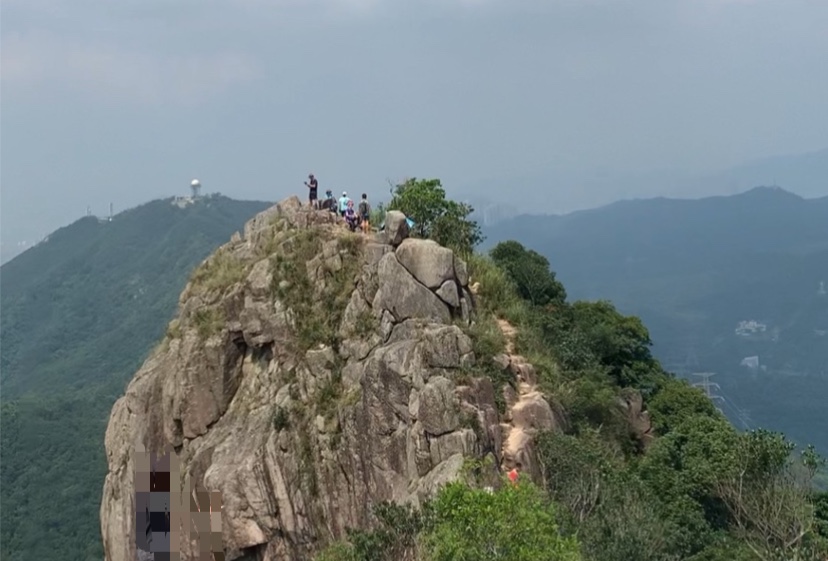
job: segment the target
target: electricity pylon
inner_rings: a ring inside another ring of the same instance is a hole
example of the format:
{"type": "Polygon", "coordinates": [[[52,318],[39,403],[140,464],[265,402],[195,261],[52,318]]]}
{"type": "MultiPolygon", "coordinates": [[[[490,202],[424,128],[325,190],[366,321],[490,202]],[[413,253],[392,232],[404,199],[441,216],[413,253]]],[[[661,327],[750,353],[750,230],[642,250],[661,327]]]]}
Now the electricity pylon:
{"type": "MultiPolygon", "coordinates": [[[[702,382],[694,383],[693,386],[704,388],[703,389],[706,395],[711,401],[716,402],[717,400],[723,402],[724,398],[711,392],[711,388],[715,388],[721,391],[721,387],[717,383],[709,381],[711,376],[715,375],[715,373],[702,372],[704,373],[694,373],[693,376],[699,376],[703,378],[702,382]]],[[[716,406],[716,408],[720,413],[724,414],[720,407],[716,406]]]]}

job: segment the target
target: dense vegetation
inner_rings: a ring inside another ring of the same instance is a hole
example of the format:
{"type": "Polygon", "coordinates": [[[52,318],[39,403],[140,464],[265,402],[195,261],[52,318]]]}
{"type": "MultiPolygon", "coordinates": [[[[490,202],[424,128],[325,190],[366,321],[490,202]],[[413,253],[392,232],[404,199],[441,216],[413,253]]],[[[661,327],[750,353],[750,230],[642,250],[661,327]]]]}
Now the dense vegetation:
{"type": "Polygon", "coordinates": [[[0,277],[2,344],[2,432],[0,436],[0,502],[0,557],[12,561],[27,559],[102,559],[99,518],[100,498],[105,473],[104,432],[111,407],[150,349],[160,340],[190,274],[199,263],[268,204],[211,196],[183,209],[173,205],[171,199],[148,203],[115,216],[111,223],[87,217],[53,233],[48,240],[2,265],[0,277]]]}
{"type": "Polygon", "coordinates": [[[779,189],[758,188],[740,195],[696,200],[654,199],[622,202],[599,209],[558,216],[521,216],[485,230],[491,244],[513,238],[547,257],[575,299],[609,298],[620,311],[642,318],[653,336],[653,351],[668,370],[700,382],[693,372],[716,372],[712,381],[721,384],[719,406],[739,428],[767,427],[782,431],[798,443],[812,442],[822,454],[828,454],[828,432],[817,420],[824,417],[824,395],[828,394],[828,295],[817,294],[821,280],[828,292],[828,198],[805,200],[779,189]],[[765,325],[766,330],[737,336],[735,329],[742,320],[755,320],[765,325]],[[758,357],[757,369],[740,365],[745,357],[758,357]]]}
{"type": "MultiPolygon", "coordinates": [[[[375,528],[357,529],[319,555],[323,561],[392,560],[617,561],[821,560],[828,552],[828,494],[813,491],[812,483],[823,462],[813,450],[796,451],[782,435],[761,431],[738,433],[699,390],[665,372],[651,353],[649,331],[638,318],[622,314],[609,301],[572,301],[545,257],[513,241],[498,244],[487,256],[470,254],[482,236],[469,207],[448,201],[438,180],[410,180],[398,187],[391,205],[415,216],[415,235],[431,237],[468,256],[471,276],[480,286],[477,316],[469,331],[479,362],[475,369],[457,376],[490,376],[498,385],[512,382],[491,360],[506,345],[495,319],[505,319],[518,329],[516,349],[536,366],[544,393],[565,416],[564,431],[540,435],[538,449],[543,478],[535,483],[522,479],[516,487],[500,481],[491,492],[480,487],[492,467],[471,462],[464,480],[448,486],[419,510],[387,504],[377,505],[375,528]],[[636,432],[620,402],[634,394],[642,394],[653,421],[656,439],[636,432]]],[[[3,347],[2,464],[2,559],[102,559],[98,516],[104,466],[103,435],[110,406],[152,345],[160,341],[187,278],[196,265],[264,205],[216,198],[182,210],[162,200],[119,215],[111,224],[84,219],[52,235],[50,241],[2,266],[3,347]]],[[[335,318],[323,318],[303,294],[284,293],[307,312],[297,327],[297,344],[307,347],[311,335],[331,336],[335,318]]],[[[224,286],[240,275],[237,265],[219,253],[193,275],[194,285],[207,289],[224,286]]],[[[291,276],[291,260],[274,258],[273,265],[282,276],[291,276]]],[[[221,317],[192,317],[209,334],[221,317]]],[[[310,235],[295,251],[317,252],[319,242],[310,235]]],[[[275,410],[274,427],[296,419],[275,410]]],[[[338,405],[338,396],[326,394],[325,407],[338,405]]],[[[336,289],[327,296],[337,303],[343,294],[336,289]]]]}
{"type": "Polygon", "coordinates": [[[320,553],[318,561],[448,560],[453,559],[643,561],[823,560],[828,553],[828,535],[825,531],[828,495],[813,490],[813,477],[825,463],[811,447],[797,452],[784,435],[763,431],[738,432],[700,390],[666,373],[651,354],[649,333],[639,319],[621,314],[607,301],[567,303],[566,292],[543,256],[512,241],[499,244],[486,256],[474,256],[470,261],[472,278],[480,284],[477,320],[471,331],[479,363],[472,375],[489,375],[499,384],[505,381],[488,361],[504,347],[494,319],[504,318],[518,328],[517,350],[537,366],[545,394],[566,412],[566,430],[541,434],[537,446],[544,476],[538,486],[526,480],[516,487],[504,483],[491,493],[474,488],[474,475],[481,467],[471,465],[469,481],[451,484],[419,510],[385,504],[377,505],[375,529],[350,530],[348,537],[320,553]],[[635,432],[619,402],[634,392],[643,396],[653,422],[655,439],[635,432]]]}
{"type": "Polygon", "coordinates": [[[470,205],[447,199],[445,191],[439,179],[424,179],[410,178],[395,187],[392,199],[386,208],[401,211],[414,222],[413,234],[420,237],[432,239],[445,246],[454,248],[459,254],[468,255],[483,239],[478,223],[468,217],[475,211],[470,205]]]}

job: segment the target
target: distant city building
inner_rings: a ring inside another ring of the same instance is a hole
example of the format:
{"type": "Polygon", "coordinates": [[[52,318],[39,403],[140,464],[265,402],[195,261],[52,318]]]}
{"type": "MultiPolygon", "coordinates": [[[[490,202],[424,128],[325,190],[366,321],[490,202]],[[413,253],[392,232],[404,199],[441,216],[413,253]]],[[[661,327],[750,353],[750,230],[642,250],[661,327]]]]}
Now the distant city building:
{"type": "Polygon", "coordinates": [[[739,323],[735,329],[735,334],[739,336],[750,336],[765,333],[767,329],[767,325],[754,320],[744,320],[739,322],[739,323]]]}
{"type": "Polygon", "coordinates": [[[759,368],[759,356],[752,356],[750,357],[746,357],[741,361],[740,365],[747,367],[754,370],[759,368]]]}
{"type": "Polygon", "coordinates": [[[481,226],[491,226],[497,223],[513,218],[520,213],[517,208],[507,204],[491,202],[484,199],[475,200],[471,199],[465,199],[461,202],[471,205],[475,210],[470,217],[479,222],[481,226]]]}

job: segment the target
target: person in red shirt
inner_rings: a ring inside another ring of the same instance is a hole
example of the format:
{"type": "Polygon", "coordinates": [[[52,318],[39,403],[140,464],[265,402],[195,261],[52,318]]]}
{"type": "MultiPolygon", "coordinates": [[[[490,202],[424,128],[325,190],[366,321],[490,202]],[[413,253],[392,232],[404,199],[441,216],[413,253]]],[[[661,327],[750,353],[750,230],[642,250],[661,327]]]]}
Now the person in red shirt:
{"type": "Polygon", "coordinates": [[[508,473],[508,477],[512,483],[516,485],[517,484],[517,480],[519,476],[519,471],[521,468],[521,464],[517,463],[515,467],[508,473]]]}

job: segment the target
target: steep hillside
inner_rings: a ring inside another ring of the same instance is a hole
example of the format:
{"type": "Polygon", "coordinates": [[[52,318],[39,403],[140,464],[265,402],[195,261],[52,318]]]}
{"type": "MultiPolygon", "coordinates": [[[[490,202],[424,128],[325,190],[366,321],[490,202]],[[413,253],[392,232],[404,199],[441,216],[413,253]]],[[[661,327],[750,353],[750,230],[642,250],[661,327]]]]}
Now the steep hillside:
{"type": "Polygon", "coordinates": [[[254,201],[237,201],[222,197],[209,197],[182,208],[167,200],[155,201],[116,215],[111,223],[87,217],[51,234],[47,240],[0,267],[0,298],[2,339],[2,464],[0,484],[2,503],[0,527],[3,559],[101,559],[98,514],[100,487],[106,468],[102,442],[108,412],[130,376],[161,337],[193,268],[268,204],[254,201]]]}
{"type": "MultiPolygon", "coordinates": [[[[389,210],[384,233],[352,234],[328,212],[303,209],[295,196],[260,214],[200,266],[181,295],[178,315],[113,407],[106,433],[108,470],[100,510],[106,560],[131,560],[178,537],[182,560],[202,558],[209,548],[228,560],[285,561],[443,561],[488,559],[496,561],[662,561],[684,559],[717,561],[765,558],[772,552],[815,561],[828,552],[810,476],[788,460],[791,449],[784,437],[763,433],[737,434],[701,392],[668,376],[650,354],[648,332],[637,318],[622,315],[606,302],[570,302],[545,259],[514,242],[500,245],[488,257],[460,254],[433,241],[410,238],[405,215],[389,210]],[[514,486],[503,475],[514,467],[518,475],[514,486]]],[[[433,192],[426,182],[406,184],[405,201],[433,192]]],[[[806,467],[818,459],[805,455],[806,467]]]]}
{"type": "Polygon", "coordinates": [[[25,393],[87,391],[90,385],[113,383],[119,388],[156,340],[163,334],[163,326],[174,311],[178,296],[191,269],[242,225],[248,218],[268,206],[261,202],[236,201],[222,197],[209,197],[183,208],[172,204],[172,200],[158,200],[121,213],[110,222],[87,217],[55,232],[44,242],[5,264],[0,271],[0,304],[2,308],[3,358],[1,382],[4,400],[25,393]]]}
{"type": "Polygon", "coordinates": [[[828,452],[828,433],[819,426],[823,406],[819,397],[828,391],[828,296],[819,296],[820,281],[828,284],[828,198],[807,200],[775,188],[757,188],[740,195],[693,200],[659,199],[621,202],[603,208],[561,216],[522,217],[486,230],[489,245],[505,239],[517,239],[548,257],[574,298],[609,298],[624,312],[640,316],[652,331],[655,352],[670,369],[689,376],[692,372],[717,372],[715,379],[722,387],[724,412],[740,427],[762,426],[782,431],[801,442],[811,442],[828,452]],[[736,334],[741,321],[761,322],[764,332],[736,334]],[[759,362],[755,369],[741,365],[743,359],[756,356],[759,362]]]}

